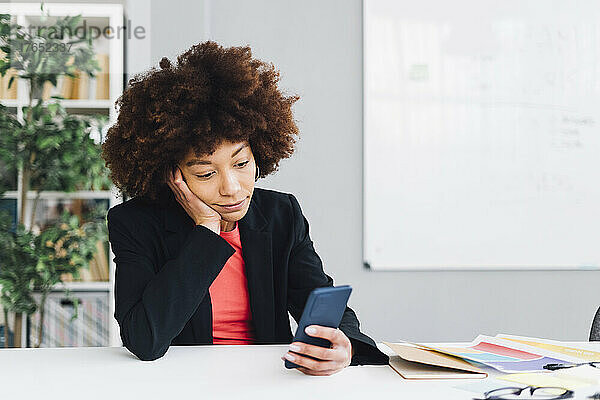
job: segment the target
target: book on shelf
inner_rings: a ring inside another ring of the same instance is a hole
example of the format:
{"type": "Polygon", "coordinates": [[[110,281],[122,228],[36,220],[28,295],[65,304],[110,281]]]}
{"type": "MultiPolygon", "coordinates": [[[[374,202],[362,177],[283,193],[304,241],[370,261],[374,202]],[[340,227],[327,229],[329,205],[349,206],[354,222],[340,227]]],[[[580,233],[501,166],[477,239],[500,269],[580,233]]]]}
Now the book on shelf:
{"type": "Polygon", "coordinates": [[[5,74],[0,80],[0,99],[17,99],[17,90],[18,80],[16,77],[17,73],[13,68],[7,70],[5,74]],[[14,76],[15,78],[10,88],[8,86],[10,79],[14,76]]]}
{"type": "Polygon", "coordinates": [[[15,346],[14,345],[14,336],[12,331],[3,323],[4,324],[0,324],[0,348],[11,347],[15,346]],[[8,346],[5,345],[5,332],[4,334],[5,329],[8,329],[8,346]]]}
{"type": "MultiPolygon", "coordinates": [[[[108,54],[97,54],[95,57],[102,70],[97,71],[95,77],[91,77],[86,73],[80,70],[76,70],[73,77],[62,75],[57,78],[57,84],[55,88],[50,82],[45,82],[42,93],[42,99],[47,100],[54,96],[59,96],[65,99],[80,100],[105,100],[109,99],[109,58],[108,54]]],[[[14,94],[16,99],[16,89],[14,94]]]]}
{"type": "Polygon", "coordinates": [[[75,77],[70,77],[72,83],[71,86],[71,90],[69,98],[72,99],[79,99],[78,94],[79,96],[80,81],[82,74],[83,73],[79,70],[74,71],[75,77]]]}
{"type": "Polygon", "coordinates": [[[80,278],[76,280],[71,273],[66,274],[62,274],[61,278],[63,282],[109,282],[109,265],[105,247],[103,241],[98,241],[96,244],[96,252],[93,259],[89,262],[89,268],[81,268],[79,271],[80,278]]]}
{"type": "MultiPolygon", "coordinates": [[[[8,85],[11,77],[16,76],[16,69],[11,68],[6,71],[4,76],[0,76],[0,99],[17,99],[17,88],[18,80],[19,79],[15,78],[9,90],[8,85]]],[[[0,49],[0,59],[6,61],[6,54],[0,49]]]]}
{"type": "MultiPolygon", "coordinates": [[[[63,78],[61,82],[61,86],[57,86],[58,91],[60,96],[64,98],[65,99],[70,99],[71,97],[72,88],[73,84],[73,78],[68,76],[64,76],[61,78],[63,78]]],[[[57,83],[58,85],[58,81],[57,79],[57,83]]]]}
{"type": "Polygon", "coordinates": [[[96,55],[96,59],[101,69],[96,75],[96,99],[109,99],[109,54],[100,53],[96,55]]]}
{"type": "Polygon", "coordinates": [[[42,99],[44,100],[48,100],[52,94],[53,87],[54,87],[50,82],[46,81],[44,84],[42,91],[42,99]]]}
{"type": "Polygon", "coordinates": [[[89,85],[90,83],[89,78],[89,74],[79,71],[78,72],[78,76],[76,80],[76,85],[77,89],[76,91],[74,86],[73,94],[76,94],[78,99],[89,99],[89,85]]]}
{"type": "Polygon", "coordinates": [[[102,281],[109,281],[109,264],[107,256],[106,250],[102,241],[98,241],[96,244],[97,251],[91,263],[90,267],[92,274],[97,280],[102,281]]]}
{"type": "Polygon", "coordinates": [[[71,97],[69,98],[76,99],[89,99],[89,75],[82,71],[78,70],[75,72],[76,78],[71,78],[73,82],[71,92],[71,97]]]}
{"type": "MultiPolygon", "coordinates": [[[[96,293],[89,294],[77,293],[79,304],[78,318],[73,320],[74,310],[73,303],[61,294],[52,294],[47,297],[46,304],[43,337],[41,347],[76,347],[107,346],[109,339],[108,294],[104,293],[100,294],[96,293]]],[[[38,339],[37,334],[40,322],[40,314],[38,310],[31,317],[30,339],[33,344],[37,344],[38,339]]],[[[40,298],[38,293],[35,298],[40,298]]]]}

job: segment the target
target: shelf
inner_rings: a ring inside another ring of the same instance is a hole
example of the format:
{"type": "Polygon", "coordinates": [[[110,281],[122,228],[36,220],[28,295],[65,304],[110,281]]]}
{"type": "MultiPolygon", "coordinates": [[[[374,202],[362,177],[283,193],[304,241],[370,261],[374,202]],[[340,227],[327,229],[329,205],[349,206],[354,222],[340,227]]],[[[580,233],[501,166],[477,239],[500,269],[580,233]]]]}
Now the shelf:
{"type": "Polygon", "coordinates": [[[16,108],[18,104],[16,99],[0,99],[0,104],[4,105],[6,107],[11,107],[16,108]]]}
{"type": "MultiPolygon", "coordinates": [[[[91,17],[110,18],[114,20],[122,21],[123,7],[121,4],[107,4],[57,3],[46,3],[43,8],[50,13],[51,16],[55,16],[76,15],[80,14],[84,17],[91,17]]],[[[11,2],[7,3],[0,3],[0,13],[6,13],[16,15],[22,15],[28,18],[39,16],[41,12],[39,2],[35,3],[26,3],[11,2]]]]}
{"type": "Polygon", "coordinates": [[[105,282],[65,282],[63,287],[63,284],[58,284],[53,287],[52,291],[62,291],[65,287],[72,291],[90,291],[109,292],[111,289],[111,283],[107,281],[105,282]]]}
{"type": "MultiPolygon", "coordinates": [[[[106,109],[111,108],[112,104],[111,100],[97,100],[89,99],[91,100],[83,99],[67,99],[63,100],[60,100],[61,104],[66,108],[77,108],[100,109],[106,109]]],[[[45,104],[54,103],[58,100],[50,100],[45,102],[45,104]]]]}
{"type": "MultiPolygon", "coordinates": [[[[98,109],[103,110],[112,108],[112,100],[74,99],[68,99],[62,100],[52,99],[44,102],[44,104],[51,104],[60,101],[63,107],[69,109],[98,109]]],[[[18,100],[14,99],[1,99],[0,103],[7,107],[22,107],[28,105],[28,103],[19,102],[18,100]]]]}
{"type": "MultiPolygon", "coordinates": [[[[49,191],[44,191],[40,192],[40,199],[67,199],[71,198],[80,199],[111,199],[116,195],[111,191],[105,190],[103,191],[79,191],[71,192],[49,191]]],[[[18,191],[5,191],[2,198],[17,198],[19,195],[18,191]]],[[[35,191],[28,191],[27,196],[28,199],[33,199],[37,196],[35,191]]]]}
{"type": "MultiPolygon", "coordinates": [[[[108,99],[95,99],[96,96],[106,97],[106,89],[93,91],[91,85],[87,93],[73,91],[72,97],[82,97],[78,99],[48,99],[43,103],[48,104],[59,102],[69,115],[84,115],[101,114],[108,117],[109,124],[117,121],[116,101],[123,92],[124,84],[124,42],[126,37],[119,34],[118,28],[124,25],[123,5],[115,4],[45,3],[44,10],[50,12],[50,17],[42,21],[39,3],[27,3],[9,2],[0,4],[0,13],[11,14],[13,22],[25,27],[51,25],[55,22],[57,16],[76,15],[83,16],[78,26],[85,22],[86,27],[111,28],[117,35],[93,37],[94,53],[108,56],[99,77],[106,78],[103,74],[107,74],[108,90],[108,99]]],[[[68,282],[57,284],[53,291],[58,295],[66,288],[83,296],[92,296],[96,294],[100,297],[106,297],[107,310],[103,311],[108,316],[107,323],[109,325],[107,343],[112,346],[121,344],[118,326],[113,317],[114,311],[114,279],[116,266],[110,245],[108,245],[109,282],[68,282]]],[[[107,199],[109,208],[122,201],[116,188],[104,191],[84,191],[70,192],[46,191],[40,193],[40,199],[50,203],[55,201],[67,203],[72,199],[96,200],[101,199],[103,204],[107,199]]],[[[18,79],[16,99],[0,99],[0,103],[8,108],[9,113],[14,113],[19,121],[23,121],[23,107],[29,105],[29,90],[26,80],[18,79]]],[[[21,204],[20,199],[21,193],[17,190],[11,190],[4,193],[0,198],[8,199],[11,207],[17,206],[14,215],[19,215],[21,204]]],[[[36,192],[30,191],[26,194],[30,203],[36,196],[36,192]]],[[[26,343],[26,329],[22,334],[22,343],[26,343]]],[[[90,77],[88,84],[93,85],[90,77]]],[[[50,93],[58,93],[54,89],[50,93]]]]}
{"type": "MultiPolygon", "coordinates": [[[[64,13],[61,15],[54,14],[49,16],[44,16],[43,18],[39,14],[39,9],[32,13],[27,13],[23,15],[27,24],[30,24],[36,27],[43,26],[55,26],[57,19],[65,16],[66,15],[74,15],[71,13],[64,13]]],[[[86,21],[86,27],[94,27],[102,29],[110,23],[109,16],[90,16],[82,15],[82,20],[86,21]]]]}

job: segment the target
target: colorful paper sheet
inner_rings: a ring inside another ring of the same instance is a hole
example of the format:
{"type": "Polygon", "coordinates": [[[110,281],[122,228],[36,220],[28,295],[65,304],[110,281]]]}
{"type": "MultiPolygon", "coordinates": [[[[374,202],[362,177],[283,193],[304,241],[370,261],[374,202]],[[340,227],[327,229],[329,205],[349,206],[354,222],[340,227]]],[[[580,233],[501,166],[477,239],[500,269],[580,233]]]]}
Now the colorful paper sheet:
{"type": "Polygon", "coordinates": [[[560,342],[546,339],[533,338],[516,336],[511,335],[499,334],[496,337],[513,342],[533,347],[544,351],[548,351],[553,353],[570,357],[574,357],[582,362],[600,361],[600,352],[593,351],[577,347],[567,346],[560,342]]]}
{"type": "Polygon", "coordinates": [[[480,335],[470,344],[463,346],[444,347],[420,346],[448,354],[454,355],[470,361],[477,362],[507,373],[544,371],[543,367],[547,364],[552,363],[564,363],[569,361],[558,358],[545,356],[539,352],[527,351],[521,350],[510,346],[510,342],[502,339],[480,335]]]}

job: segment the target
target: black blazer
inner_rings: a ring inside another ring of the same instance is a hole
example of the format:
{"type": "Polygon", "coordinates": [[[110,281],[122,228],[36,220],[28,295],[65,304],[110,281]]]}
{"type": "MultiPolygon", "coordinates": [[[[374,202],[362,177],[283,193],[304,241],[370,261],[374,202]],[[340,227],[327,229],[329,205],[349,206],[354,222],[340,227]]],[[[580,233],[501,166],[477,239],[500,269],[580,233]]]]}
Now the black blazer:
{"type": "MultiPolygon", "coordinates": [[[[212,344],[212,307],[208,289],[227,261],[236,252],[226,240],[204,226],[197,226],[175,199],[167,186],[162,190],[165,201],[152,203],[140,198],[134,198],[111,208],[108,213],[109,237],[116,261],[115,294],[115,314],[124,346],[141,360],[154,360],[163,356],[171,345],[189,345],[212,344]]],[[[250,306],[255,337],[258,344],[289,344],[293,339],[287,311],[299,322],[308,295],[314,288],[333,285],[333,279],[324,273],[321,260],[315,251],[309,233],[309,226],[294,195],[255,187],[247,214],[238,223],[247,277],[250,306]]],[[[351,364],[388,364],[388,357],[378,350],[372,339],[360,332],[358,319],[352,309],[346,308],[339,328],[347,335],[356,351],[351,364]]]]}

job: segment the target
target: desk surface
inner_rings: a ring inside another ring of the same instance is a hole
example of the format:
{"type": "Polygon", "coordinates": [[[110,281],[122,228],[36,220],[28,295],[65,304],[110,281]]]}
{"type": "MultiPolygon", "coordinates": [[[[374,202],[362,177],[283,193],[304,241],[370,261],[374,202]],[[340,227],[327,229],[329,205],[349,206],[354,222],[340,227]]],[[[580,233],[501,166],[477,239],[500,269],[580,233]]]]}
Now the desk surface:
{"type": "MultiPolygon", "coordinates": [[[[295,370],[286,370],[280,358],[288,348],[284,345],[266,346],[172,346],[162,359],[150,362],[141,362],[123,347],[92,348],[0,349],[0,377],[2,398],[29,399],[75,399],[79,398],[109,400],[126,399],[165,399],[174,400],[194,398],[213,399],[234,398],[239,399],[270,398],[293,399],[399,399],[471,399],[474,394],[454,387],[474,380],[416,381],[404,380],[388,366],[367,366],[349,367],[337,374],[327,377],[307,376],[295,370]]],[[[588,343],[586,347],[600,351],[600,343],[588,343]]]]}

